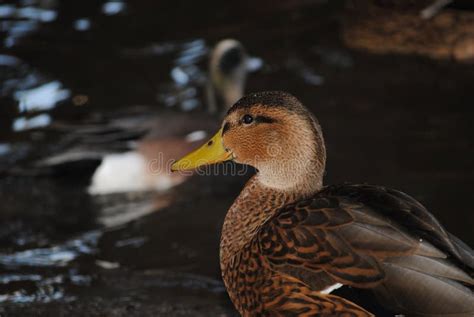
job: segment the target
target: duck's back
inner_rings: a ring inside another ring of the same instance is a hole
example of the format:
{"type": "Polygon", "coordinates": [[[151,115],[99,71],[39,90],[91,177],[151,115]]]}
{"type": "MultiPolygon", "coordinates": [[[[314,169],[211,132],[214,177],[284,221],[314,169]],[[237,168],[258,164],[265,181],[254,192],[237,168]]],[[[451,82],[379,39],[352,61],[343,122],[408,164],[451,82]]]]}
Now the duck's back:
{"type": "Polygon", "coordinates": [[[340,229],[340,235],[346,238],[358,253],[372,255],[378,262],[384,274],[384,280],[372,289],[382,302],[396,312],[404,313],[408,316],[474,316],[473,270],[474,266],[474,252],[468,246],[445,230],[436,219],[416,200],[402,192],[377,186],[347,184],[325,188],[319,195],[334,198],[348,210],[354,218],[354,224],[340,229]],[[412,250],[404,254],[391,254],[393,245],[402,246],[412,244],[412,250]],[[397,241],[399,233],[409,238],[404,241],[397,241]],[[387,223],[381,226],[374,223],[374,219],[387,223]],[[384,242],[384,235],[395,243],[384,242]]]}

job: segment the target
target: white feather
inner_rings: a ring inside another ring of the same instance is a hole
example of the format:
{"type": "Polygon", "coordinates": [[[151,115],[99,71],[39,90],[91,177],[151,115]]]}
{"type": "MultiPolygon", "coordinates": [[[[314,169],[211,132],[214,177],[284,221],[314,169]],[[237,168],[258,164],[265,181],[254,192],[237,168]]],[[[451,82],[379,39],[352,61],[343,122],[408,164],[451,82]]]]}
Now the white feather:
{"type": "Polygon", "coordinates": [[[339,283],[337,283],[327,287],[320,292],[324,294],[329,294],[333,291],[343,286],[343,284],[339,283]]]}

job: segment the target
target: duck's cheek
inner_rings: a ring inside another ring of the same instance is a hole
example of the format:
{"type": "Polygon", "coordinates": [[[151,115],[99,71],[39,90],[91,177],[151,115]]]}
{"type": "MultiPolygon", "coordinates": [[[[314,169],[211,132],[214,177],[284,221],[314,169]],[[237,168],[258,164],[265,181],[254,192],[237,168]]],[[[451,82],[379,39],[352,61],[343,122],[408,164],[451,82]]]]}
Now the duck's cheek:
{"type": "Polygon", "coordinates": [[[266,158],[263,157],[264,153],[261,152],[260,149],[250,146],[248,147],[240,147],[237,151],[233,152],[234,154],[234,161],[235,161],[241,164],[250,165],[256,167],[257,167],[260,162],[266,158]]]}

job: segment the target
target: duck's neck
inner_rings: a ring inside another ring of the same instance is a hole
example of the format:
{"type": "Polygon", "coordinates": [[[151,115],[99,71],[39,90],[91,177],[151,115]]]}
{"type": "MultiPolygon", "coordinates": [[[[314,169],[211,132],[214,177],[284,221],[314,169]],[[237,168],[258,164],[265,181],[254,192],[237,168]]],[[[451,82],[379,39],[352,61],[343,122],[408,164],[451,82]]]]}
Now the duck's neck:
{"type": "MultiPolygon", "coordinates": [[[[226,268],[228,261],[250,241],[251,241],[261,226],[281,207],[294,201],[308,197],[311,194],[296,190],[289,191],[276,189],[266,186],[259,180],[259,175],[255,175],[248,182],[227,213],[224,223],[221,237],[220,254],[222,271],[226,268]]],[[[317,192],[321,187],[319,187],[313,191],[317,192]]]]}
{"type": "Polygon", "coordinates": [[[326,154],[321,128],[315,119],[311,117],[310,125],[302,129],[296,129],[289,131],[287,136],[281,140],[281,148],[269,150],[266,158],[256,162],[254,166],[258,169],[258,174],[251,178],[229,210],[225,219],[221,239],[221,266],[224,271],[229,260],[247,244],[252,240],[262,225],[282,207],[292,202],[310,197],[322,189],[323,177],[325,168],[326,154]]]}

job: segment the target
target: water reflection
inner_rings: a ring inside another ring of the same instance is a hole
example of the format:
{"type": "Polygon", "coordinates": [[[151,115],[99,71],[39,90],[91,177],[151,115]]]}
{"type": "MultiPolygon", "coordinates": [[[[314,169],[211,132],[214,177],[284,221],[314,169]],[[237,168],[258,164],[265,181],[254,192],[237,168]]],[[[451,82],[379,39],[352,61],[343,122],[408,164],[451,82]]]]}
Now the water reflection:
{"type": "Polygon", "coordinates": [[[50,22],[54,21],[57,17],[57,12],[54,10],[36,7],[26,7],[22,8],[19,8],[14,11],[13,16],[17,18],[22,18],[34,20],[41,22],[50,22]]]}
{"type": "Polygon", "coordinates": [[[11,66],[9,67],[19,66],[21,62],[21,60],[13,56],[7,55],[0,55],[0,66],[11,66]]]}
{"type": "MultiPolygon", "coordinates": [[[[21,89],[20,87],[27,87],[37,83],[39,79],[34,73],[22,78],[12,78],[5,81],[5,90],[17,88],[20,88],[13,92],[13,97],[18,103],[18,112],[22,114],[27,113],[31,113],[44,112],[52,109],[60,102],[69,99],[71,94],[70,90],[64,88],[58,80],[45,83],[33,88],[21,89]]],[[[45,112],[31,117],[21,116],[13,120],[12,131],[18,132],[31,129],[35,129],[47,126],[51,124],[52,120],[51,116],[45,112]]]]}
{"type": "MultiPolygon", "coordinates": [[[[58,276],[53,278],[44,278],[40,279],[36,286],[36,291],[32,292],[29,292],[25,289],[20,290],[14,292],[10,294],[0,294],[0,303],[9,303],[7,302],[22,304],[36,302],[43,303],[47,303],[56,300],[64,299],[64,290],[60,288],[58,290],[56,285],[60,285],[63,281],[62,276],[58,276]]],[[[28,281],[24,280],[23,282],[28,281]]]]}
{"type": "Polygon", "coordinates": [[[178,66],[182,66],[194,64],[198,63],[204,57],[208,54],[209,50],[204,40],[202,39],[198,39],[188,42],[182,44],[180,51],[177,57],[174,61],[174,64],[178,66]]]}
{"type": "MultiPolygon", "coordinates": [[[[156,98],[159,103],[169,107],[176,107],[184,111],[190,111],[200,107],[207,106],[208,98],[202,98],[202,95],[208,94],[206,84],[209,83],[209,76],[207,67],[210,48],[204,39],[194,39],[189,41],[175,42],[153,43],[143,47],[122,50],[122,55],[126,57],[133,58],[153,57],[161,56],[166,57],[170,55],[172,59],[169,72],[170,81],[161,82],[159,86],[156,98]]],[[[262,67],[263,62],[260,58],[252,57],[247,57],[246,62],[248,72],[253,72],[258,70],[262,67]]]]}
{"type": "Polygon", "coordinates": [[[65,289],[66,284],[81,286],[91,285],[92,277],[88,275],[81,274],[74,268],[67,269],[66,272],[60,273],[53,269],[65,268],[79,257],[85,255],[91,255],[97,253],[97,243],[102,234],[100,231],[90,231],[64,243],[47,248],[30,249],[9,254],[0,254],[0,263],[3,267],[4,273],[0,275],[0,283],[2,290],[0,294],[0,302],[23,303],[39,302],[46,303],[59,300],[72,300],[75,298],[66,294],[65,289]],[[50,269],[39,274],[27,272],[37,272],[42,267],[50,269]]]}
{"type": "Polygon", "coordinates": [[[0,57],[0,87],[0,97],[4,97],[11,96],[13,100],[17,102],[17,113],[22,115],[14,119],[11,127],[12,131],[17,132],[44,127],[50,125],[52,121],[51,116],[46,112],[54,108],[57,104],[70,98],[72,92],[68,89],[64,88],[62,83],[57,80],[52,80],[48,81],[46,77],[39,72],[28,65],[18,58],[10,55],[2,54],[0,57]],[[37,114],[32,116],[24,114],[37,114]]]}
{"type": "Polygon", "coordinates": [[[66,294],[64,285],[69,284],[77,286],[88,286],[93,281],[90,276],[79,274],[74,270],[70,270],[66,273],[49,276],[43,276],[35,274],[16,274],[0,275],[0,284],[3,289],[10,289],[11,291],[6,293],[0,294],[0,303],[15,303],[19,304],[32,303],[48,303],[60,300],[68,302],[74,300],[75,296],[67,295],[66,294]],[[20,284],[23,288],[17,288],[20,284]]]}
{"type": "Polygon", "coordinates": [[[56,8],[58,4],[56,0],[50,0],[48,1],[23,1],[16,5],[10,4],[0,4],[0,30],[5,31],[6,35],[4,41],[4,46],[9,48],[15,46],[20,39],[38,30],[41,23],[49,23],[55,21],[58,15],[56,8]]]}
{"type": "Polygon", "coordinates": [[[172,81],[166,85],[162,85],[157,95],[157,100],[168,107],[172,107],[176,106],[185,111],[189,111],[201,106],[201,101],[198,97],[198,88],[202,89],[207,81],[206,70],[202,70],[197,64],[207,60],[207,56],[209,49],[206,45],[205,41],[201,39],[190,41],[176,45],[177,55],[174,59],[170,74],[172,81]]]}
{"type": "Polygon", "coordinates": [[[98,240],[101,235],[101,231],[91,231],[71,240],[67,241],[63,244],[47,248],[31,249],[10,254],[0,254],[0,264],[1,264],[7,267],[28,266],[38,267],[52,266],[61,267],[65,266],[70,262],[74,260],[79,256],[83,254],[91,254],[95,253],[98,240]]]}
{"type": "Polygon", "coordinates": [[[11,17],[13,16],[16,10],[15,6],[10,4],[2,4],[4,5],[0,5],[0,18],[4,18],[11,17]]]}
{"type": "MultiPolygon", "coordinates": [[[[71,90],[64,88],[60,81],[48,79],[38,71],[33,69],[16,57],[10,55],[0,54],[0,96],[12,96],[14,100],[18,102],[18,112],[22,113],[29,112],[44,112],[52,109],[60,102],[71,98],[71,90]]],[[[20,44],[20,40],[39,31],[41,25],[57,21],[58,16],[59,0],[32,0],[13,3],[0,4],[0,31],[5,34],[3,44],[4,48],[12,48],[20,44]]],[[[50,124],[52,119],[49,114],[43,113],[32,117],[24,116],[14,119],[11,128],[16,132],[44,127],[50,124]]],[[[126,9],[126,2],[117,0],[104,2],[100,10],[106,15],[112,15],[123,13],[126,9]]],[[[91,28],[92,22],[90,18],[85,17],[74,20],[73,26],[76,31],[86,31],[91,28]]]]}
{"type": "Polygon", "coordinates": [[[19,111],[24,112],[43,111],[52,109],[58,102],[65,100],[69,98],[71,94],[70,90],[64,89],[61,83],[56,80],[41,85],[37,87],[25,90],[18,90],[14,93],[14,97],[19,103],[19,111]]]}
{"type": "Polygon", "coordinates": [[[30,67],[18,58],[10,55],[0,55],[0,96],[7,96],[13,94],[18,90],[26,90],[38,85],[44,80],[43,76],[38,72],[30,67]]]}
{"type": "Polygon", "coordinates": [[[13,123],[12,127],[13,131],[18,132],[33,129],[35,129],[48,126],[51,122],[51,118],[50,115],[46,114],[42,114],[30,118],[22,117],[16,118],[13,123]]]}
{"type": "Polygon", "coordinates": [[[86,18],[82,18],[75,21],[74,22],[74,28],[78,31],[86,31],[90,29],[91,27],[91,23],[90,19],[86,18]]]}
{"type": "Polygon", "coordinates": [[[8,154],[11,150],[11,146],[10,144],[0,143],[0,156],[2,156],[8,154]]]}
{"type": "Polygon", "coordinates": [[[126,8],[126,3],[122,1],[109,1],[105,3],[104,3],[102,7],[102,12],[107,15],[115,15],[124,12],[126,8]]]}
{"type": "Polygon", "coordinates": [[[248,57],[246,61],[246,67],[249,72],[254,72],[260,70],[263,66],[264,64],[263,59],[262,59],[258,57],[248,57]]]}

